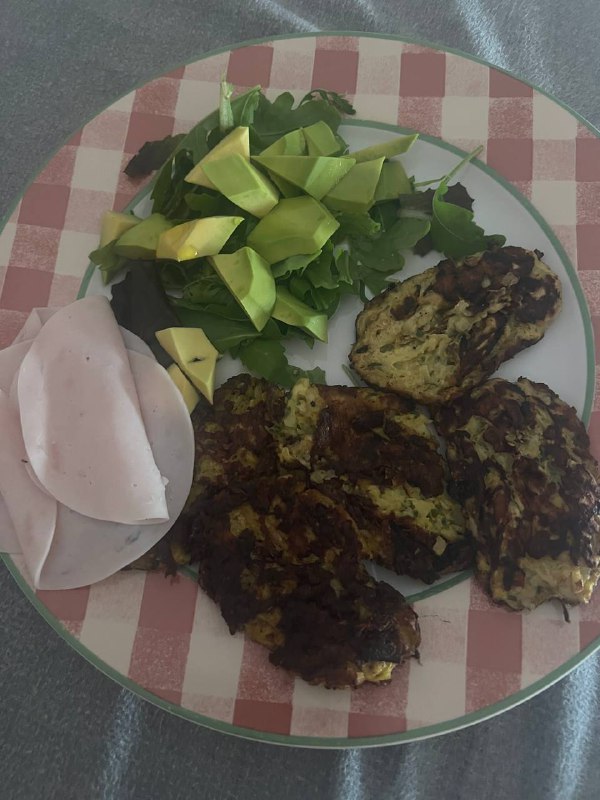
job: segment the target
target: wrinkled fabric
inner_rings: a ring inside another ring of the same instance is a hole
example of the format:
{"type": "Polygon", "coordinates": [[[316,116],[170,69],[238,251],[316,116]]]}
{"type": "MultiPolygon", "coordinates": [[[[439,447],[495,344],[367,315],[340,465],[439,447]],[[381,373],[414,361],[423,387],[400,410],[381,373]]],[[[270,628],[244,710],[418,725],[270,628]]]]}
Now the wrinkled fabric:
{"type": "MultiPolygon", "coordinates": [[[[51,799],[142,800],[191,797],[221,800],[264,800],[428,798],[483,800],[591,800],[598,797],[600,782],[600,654],[594,655],[564,679],[534,699],[498,717],[462,731],[421,742],[371,750],[319,751],[262,745],[200,728],[158,709],[109,680],[74,652],[40,619],[2,567],[0,574],[0,759],[3,766],[0,795],[13,800],[51,799]]],[[[2,0],[0,7],[0,136],[3,170],[0,186],[0,219],[10,209],[27,181],[74,130],[130,88],[212,49],[261,36],[319,30],[364,30],[415,37],[470,52],[541,85],[599,126],[597,41],[600,33],[600,6],[596,0],[520,0],[246,0],[240,3],[219,0],[2,0]]]]}

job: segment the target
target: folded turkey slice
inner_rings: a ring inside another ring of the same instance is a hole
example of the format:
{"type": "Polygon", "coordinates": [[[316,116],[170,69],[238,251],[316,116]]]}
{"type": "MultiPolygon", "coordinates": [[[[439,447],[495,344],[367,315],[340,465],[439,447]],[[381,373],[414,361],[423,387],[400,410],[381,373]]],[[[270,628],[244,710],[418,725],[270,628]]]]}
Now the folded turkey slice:
{"type": "Polygon", "coordinates": [[[23,555],[35,586],[39,584],[41,571],[49,552],[54,535],[57,516],[57,502],[33,483],[26,469],[27,459],[23,442],[18,411],[10,401],[6,393],[0,389],[0,429],[2,433],[2,446],[0,450],[0,490],[23,555]]]}
{"type": "Polygon", "coordinates": [[[169,520],[154,525],[142,524],[137,525],[117,524],[83,516],[59,504],[55,534],[36,585],[39,589],[67,589],[87,585],[105,579],[143,555],[165,535],[182,511],[191,486],[194,460],[194,437],[190,417],[181,395],[164,369],[152,358],[129,351],[132,369],[139,395],[142,414],[148,437],[159,469],[168,480],[166,491],[169,520]]]}
{"type": "Polygon", "coordinates": [[[136,388],[127,352],[107,298],[103,296],[89,296],[55,312],[40,329],[22,363],[18,377],[17,392],[23,438],[30,466],[41,485],[60,503],[85,516],[129,525],[167,521],[169,517],[163,479],[154,459],[140,410],[136,388]]]}
{"type": "Polygon", "coordinates": [[[145,355],[147,348],[135,335],[125,333],[124,338],[130,347],[128,354],[136,387],[139,394],[142,417],[158,467],[168,480],[166,491],[169,520],[156,524],[117,524],[84,516],[60,504],[38,487],[29,474],[18,412],[0,389],[0,428],[3,432],[4,445],[0,452],[0,540],[4,552],[22,555],[37,589],[69,589],[87,585],[107,578],[144,554],[164,536],[178,517],[186,501],[192,481],[194,458],[194,436],[189,414],[182,397],[164,369],[150,356],[145,355]]]}

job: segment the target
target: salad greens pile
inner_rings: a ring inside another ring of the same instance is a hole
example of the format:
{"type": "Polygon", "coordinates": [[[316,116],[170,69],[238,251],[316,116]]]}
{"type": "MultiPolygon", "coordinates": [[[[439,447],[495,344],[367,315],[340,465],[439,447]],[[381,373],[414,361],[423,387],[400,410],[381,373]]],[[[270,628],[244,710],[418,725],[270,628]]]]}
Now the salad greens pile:
{"type": "MultiPolygon", "coordinates": [[[[456,172],[479,153],[478,149],[464,158],[450,173],[435,181],[437,188],[423,189],[411,179],[414,191],[376,204],[366,213],[334,212],[340,227],[318,253],[307,256],[293,256],[271,266],[276,283],[316,311],[332,317],[344,295],[357,295],[363,302],[389,285],[389,277],[402,268],[407,253],[424,254],[432,249],[456,259],[504,243],[504,236],[488,235],[474,222],[471,198],[460,184],[449,185],[456,172]]],[[[296,104],[292,95],[286,91],[270,102],[258,86],[232,99],[232,87],[223,81],[220,108],[185,134],[145,144],[124,170],[129,176],[141,176],[159,169],[152,186],[152,213],[160,213],[175,224],[209,216],[236,215],[244,218],[221,251],[229,254],[246,245],[248,236],[259,220],[214,190],[185,182],[185,176],[233,127],[249,126],[251,155],[257,155],[287,133],[323,121],[332,129],[340,146],[337,155],[348,154],[348,146],[338,132],[344,116],[355,114],[353,107],[340,94],[314,89],[296,104]]],[[[302,329],[271,319],[259,333],[206,258],[180,262],[164,260],[136,263],[116,254],[113,241],[90,254],[91,261],[99,267],[107,284],[124,268],[137,264],[136,292],[143,294],[143,272],[148,272],[148,284],[154,296],[157,276],[180,325],[201,327],[219,352],[238,357],[252,373],[289,387],[303,374],[317,383],[325,380],[321,369],[303,372],[288,363],[283,343],[288,336],[301,337],[311,348],[315,339],[302,329]]],[[[139,295],[129,300],[143,307],[145,298],[139,295]]]]}

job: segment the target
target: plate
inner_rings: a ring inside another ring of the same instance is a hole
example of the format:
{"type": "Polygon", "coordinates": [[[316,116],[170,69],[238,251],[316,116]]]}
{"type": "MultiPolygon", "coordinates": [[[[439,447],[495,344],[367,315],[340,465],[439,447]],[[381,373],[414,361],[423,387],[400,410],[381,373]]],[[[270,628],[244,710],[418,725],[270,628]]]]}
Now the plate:
{"type": "MultiPolygon", "coordinates": [[[[311,34],[253,42],[208,55],[137,88],[90,121],[55,154],[18,202],[0,237],[0,346],[8,346],[32,307],[64,304],[86,293],[102,290],[97,274],[87,268],[87,255],[97,244],[100,215],[108,208],[148,208],[147,187],[124,176],[121,168],[145,141],[185,131],[216,107],[221,74],[241,88],[262,84],[270,98],[287,89],[299,98],[314,86],[346,93],[358,110],[341,131],[354,149],[414,129],[423,135],[403,161],[421,179],[434,178],[479,144],[485,145],[481,160],[469,166],[460,179],[475,199],[476,220],[488,231],[506,233],[509,243],[541,249],[564,283],[565,307],[543,341],[505,365],[501,374],[512,379],[522,374],[546,382],[576,408],[589,427],[594,453],[600,455],[600,415],[594,403],[595,371],[593,323],[600,314],[600,134],[572,111],[526,83],[471,57],[381,35],[311,34]]],[[[468,572],[451,576],[428,588],[375,567],[377,576],[393,583],[416,603],[423,634],[422,658],[396,670],[391,684],[337,692],[313,687],[272,666],[264,649],[240,635],[230,636],[219,612],[187,573],[169,581],[158,575],[126,571],[92,587],[62,592],[33,592],[21,560],[3,556],[6,565],[36,608],[72,647],[122,685],[171,712],[208,727],[264,741],[318,747],[357,747],[409,741],[448,732],[490,717],[525,700],[558,680],[600,646],[600,590],[589,606],[572,609],[570,625],[564,622],[558,605],[549,604],[520,615],[492,605],[468,572]]],[[[330,383],[348,381],[341,369],[353,338],[354,301],[350,300],[332,321],[330,346],[309,351],[299,343],[292,356],[299,366],[323,365],[330,383]]],[[[401,276],[412,275],[438,259],[410,259],[401,276]]],[[[220,380],[237,371],[235,363],[220,363],[220,380]]]]}

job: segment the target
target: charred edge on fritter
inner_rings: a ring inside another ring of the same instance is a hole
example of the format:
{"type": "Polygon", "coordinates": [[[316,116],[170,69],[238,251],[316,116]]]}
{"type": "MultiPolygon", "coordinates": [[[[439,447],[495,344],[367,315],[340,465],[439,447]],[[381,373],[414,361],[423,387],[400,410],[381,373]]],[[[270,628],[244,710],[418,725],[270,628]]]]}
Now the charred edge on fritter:
{"type": "Polygon", "coordinates": [[[400,595],[388,585],[374,582],[361,564],[355,526],[345,510],[299,479],[289,476],[280,478],[266,477],[238,487],[230,485],[210,498],[200,497],[194,504],[190,540],[192,560],[199,563],[199,581],[210,597],[218,603],[231,632],[246,630],[251,637],[269,649],[272,663],[295,672],[309,682],[334,688],[388,680],[395,665],[416,654],[420,639],[416,615],[400,595]]]}
{"type": "Polygon", "coordinates": [[[466,258],[462,263],[447,259],[420,274],[394,285],[368,302],[356,321],[356,341],[350,354],[350,361],[354,369],[368,384],[400,393],[427,404],[445,403],[463,394],[486,379],[505,361],[542,338],[547,327],[561,309],[560,281],[541,260],[543,253],[515,247],[504,247],[466,258]]]}
{"type": "Polygon", "coordinates": [[[283,424],[276,429],[282,463],[289,468],[301,466],[309,471],[311,481],[350,513],[358,527],[362,556],[398,572],[431,583],[444,573],[464,568],[472,562],[471,537],[466,533],[461,508],[448,494],[445,487],[446,469],[429,418],[409,401],[389,393],[357,388],[315,386],[303,380],[295,385],[288,397],[283,424]]]}
{"type": "Polygon", "coordinates": [[[262,379],[257,379],[246,374],[235,376],[214,393],[214,406],[205,401],[200,403],[192,415],[196,446],[196,454],[193,483],[187,507],[201,494],[217,490],[231,482],[243,482],[264,474],[274,474],[277,470],[277,450],[270,431],[283,414],[285,399],[285,390],[262,379]]]}
{"type": "Polygon", "coordinates": [[[451,493],[462,503],[476,543],[478,567],[494,599],[517,609],[534,607],[553,596],[570,603],[587,602],[600,575],[600,471],[589,450],[589,438],[575,411],[546,386],[521,378],[515,384],[499,379],[489,381],[470,395],[438,411],[437,420],[440,431],[447,439],[447,453],[453,479],[451,493]]]}

